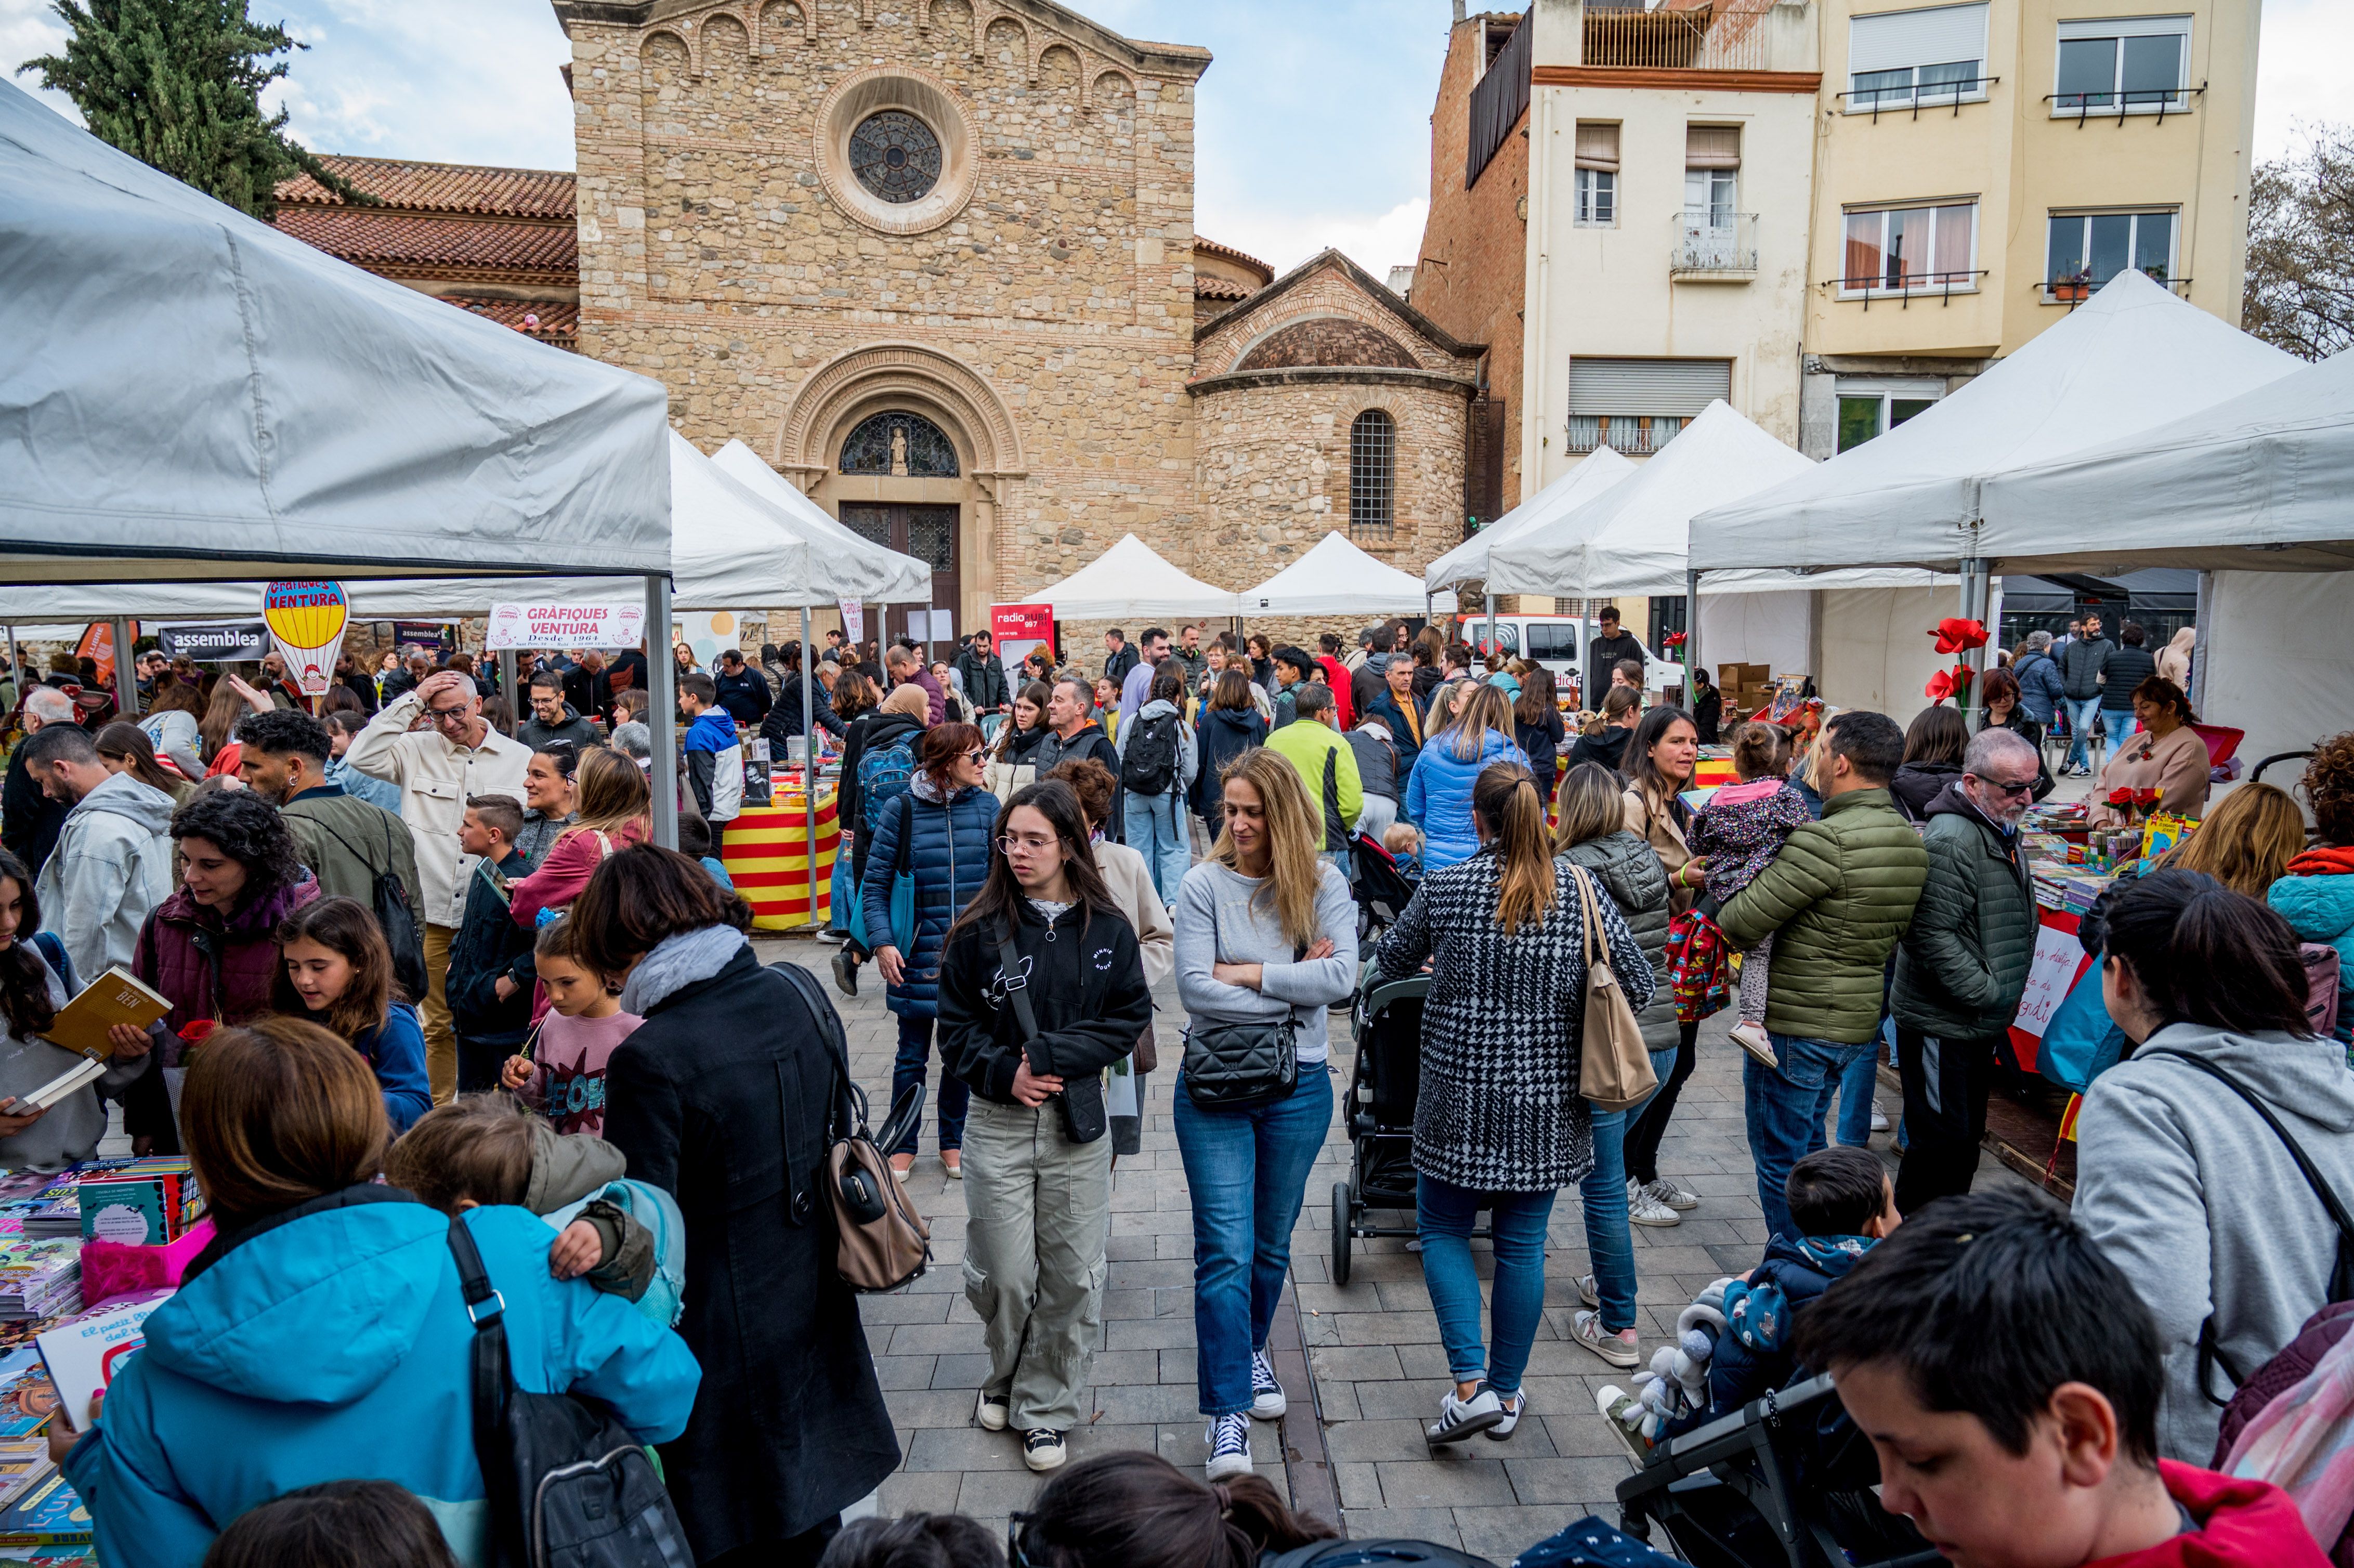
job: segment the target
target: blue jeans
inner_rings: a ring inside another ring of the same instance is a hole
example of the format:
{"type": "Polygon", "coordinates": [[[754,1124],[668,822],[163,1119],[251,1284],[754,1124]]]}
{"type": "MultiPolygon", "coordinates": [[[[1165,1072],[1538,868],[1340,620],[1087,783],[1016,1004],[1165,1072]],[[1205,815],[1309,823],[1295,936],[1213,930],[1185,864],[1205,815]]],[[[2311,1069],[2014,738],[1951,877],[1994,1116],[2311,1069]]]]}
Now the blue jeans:
{"type": "Polygon", "coordinates": [[[2106,732],[2108,744],[2113,753],[2122,747],[2124,740],[2137,731],[2137,722],[2131,708],[2120,710],[2104,707],[2102,711],[2103,721],[2106,732]]]}
{"type": "Polygon", "coordinates": [[[1881,1040],[1876,1034],[1871,1048],[1848,1065],[1840,1077],[1837,1140],[1841,1146],[1864,1147],[1869,1144],[1881,1040]]]}
{"type": "Polygon", "coordinates": [[[1755,1057],[1744,1054],[1744,1091],[1746,1133],[1756,1173],[1762,1213],[1770,1234],[1796,1236],[1783,1191],[1792,1170],[1801,1158],[1827,1146],[1825,1126],[1830,1102],[1843,1075],[1858,1057],[1872,1058],[1876,1041],[1850,1044],[1769,1033],[1780,1066],[1769,1069],[1755,1057]]]}
{"type": "Polygon", "coordinates": [[[1173,789],[1156,797],[1126,791],[1123,822],[1126,842],[1144,856],[1156,889],[1163,903],[1172,906],[1182,881],[1192,863],[1191,840],[1180,794],[1173,789]]]}
{"type": "Polygon", "coordinates": [[[1251,1407],[1251,1356],[1265,1346],[1288,1273],[1292,1230],[1302,1206],[1307,1179],[1331,1125],[1334,1096],[1326,1063],[1301,1066],[1296,1089],[1288,1098],[1244,1111],[1207,1111],[1193,1105],[1181,1071],[1173,1096],[1173,1128],[1189,1189],[1194,1231],[1197,1385],[1200,1410],[1205,1416],[1241,1413],[1251,1407]]]}
{"type": "MultiPolygon", "coordinates": [[[[1657,1089],[1652,1096],[1624,1111],[1590,1111],[1594,1168],[1580,1183],[1581,1206],[1603,1325],[1616,1332],[1636,1325],[1638,1278],[1631,1240],[1625,1145],[1628,1129],[1659,1097],[1657,1089]]],[[[1656,1076],[1664,1086],[1668,1082],[1680,1056],[1677,1047],[1649,1053],[1656,1076]]]]}
{"type": "Polygon", "coordinates": [[[2095,716],[2101,708],[2098,695],[2085,699],[2062,698],[2062,705],[2067,713],[2071,733],[2070,749],[2063,763],[2065,767],[2089,767],[2089,738],[2095,716]]]}
{"type": "Polygon", "coordinates": [[[1509,1397],[1518,1392],[1543,1308],[1545,1237],[1556,1192],[1484,1193],[1461,1189],[1426,1173],[1417,1179],[1417,1230],[1423,1245],[1422,1266],[1453,1378],[1462,1383],[1485,1378],[1497,1393],[1509,1397]],[[1491,1210],[1494,1277],[1491,1312],[1493,1361],[1483,1353],[1480,1331],[1481,1287],[1472,1261],[1469,1236],[1480,1207],[1491,1210]]]}
{"type": "MultiPolygon", "coordinates": [[[[897,1017],[898,1041],[893,1073],[893,1102],[896,1106],[909,1086],[926,1083],[935,1020],[931,1017],[902,1015],[897,1017]]],[[[942,1152],[960,1150],[970,1097],[967,1086],[944,1070],[936,1106],[939,1148],[942,1152]]],[[[916,1154],[921,1122],[920,1117],[885,1155],[916,1154]]]]}

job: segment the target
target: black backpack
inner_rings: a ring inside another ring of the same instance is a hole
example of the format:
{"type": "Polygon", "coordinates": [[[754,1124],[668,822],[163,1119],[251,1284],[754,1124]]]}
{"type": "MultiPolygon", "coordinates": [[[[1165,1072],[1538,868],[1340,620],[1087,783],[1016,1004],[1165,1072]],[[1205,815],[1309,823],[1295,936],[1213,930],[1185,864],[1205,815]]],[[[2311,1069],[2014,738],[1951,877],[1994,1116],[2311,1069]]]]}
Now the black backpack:
{"type": "MultiPolygon", "coordinates": [[[[371,907],[389,948],[394,976],[408,999],[422,1006],[428,995],[429,985],[420,927],[401,879],[391,867],[393,847],[387,825],[384,869],[376,871],[371,885],[371,907]]],[[[313,817],[313,821],[356,858],[365,860],[344,837],[324,822],[313,817]]]]}
{"type": "Polygon", "coordinates": [[[1135,731],[1129,738],[1121,762],[1120,781],[1123,789],[1141,795],[1155,796],[1168,792],[1174,784],[1179,766],[1181,717],[1174,713],[1137,719],[1135,731]]]}
{"type": "Polygon", "coordinates": [[[503,1319],[504,1302],[492,1285],[462,1218],[451,1218],[449,1240],[474,1332],[472,1353],[473,1438],[487,1493],[493,1561],[501,1568],[672,1568],[693,1561],[684,1531],[647,1449],[609,1411],[565,1393],[536,1394],[517,1387],[513,1380],[503,1319]]]}

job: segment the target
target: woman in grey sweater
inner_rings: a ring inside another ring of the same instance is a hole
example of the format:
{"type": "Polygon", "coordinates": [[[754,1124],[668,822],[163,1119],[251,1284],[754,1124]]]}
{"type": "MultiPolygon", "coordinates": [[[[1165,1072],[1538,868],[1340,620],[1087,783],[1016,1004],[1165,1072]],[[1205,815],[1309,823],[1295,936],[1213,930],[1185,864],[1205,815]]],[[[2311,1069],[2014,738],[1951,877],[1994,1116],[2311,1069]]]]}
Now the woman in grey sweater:
{"type": "Polygon", "coordinates": [[[1287,1400],[1266,1352],[1267,1335],[1288,1267],[1291,1232],[1333,1112],[1326,1010],[1352,995],[1357,971],[1356,908],[1342,874],[1320,860],[1323,826],[1292,763],[1274,751],[1254,747],[1227,765],[1223,782],[1225,825],[1209,857],[1183,877],[1174,917],[1179,997],[1188,1014],[1187,1066],[1197,1057],[1201,1031],[1222,1024],[1290,1022],[1298,1065],[1298,1083],[1289,1094],[1246,1109],[1206,1109],[1193,1103],[1182,1070],[1174,1096],[1174,1129],[1189,1187],[1195,1240],[1195,1312],[1199,1408],[1209,1418],[1207,1478],[1214,1481],[1250,1471],[1249,1417],[1272,1420],[1284,1414],[1287,1400]]]}

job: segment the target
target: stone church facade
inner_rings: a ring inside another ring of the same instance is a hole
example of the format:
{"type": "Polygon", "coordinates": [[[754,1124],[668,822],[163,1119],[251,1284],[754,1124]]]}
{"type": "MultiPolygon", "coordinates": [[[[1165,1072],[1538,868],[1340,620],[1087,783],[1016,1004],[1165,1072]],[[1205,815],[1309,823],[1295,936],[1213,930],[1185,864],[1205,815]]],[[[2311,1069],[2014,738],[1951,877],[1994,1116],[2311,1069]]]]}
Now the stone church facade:
{"type": "Polygon", "coordinates": [[[406,280],[540,336],[666,383],[673,425],[705,451],[739,438],[846,524],[934,565],[934,607],[950,609],[959,634],[984,622],[989,604],[1035,592],[1133,532],[1193,576],[1241,589],[1276,573],[1332,529],[1412,572],[1461,537],[1466,411],[1481,348],[1455,342],[1354,264],[1329,250],[1278,281],[1264,263],[1194,234],[1194,110],[1207,50],[1126,39],[1052,0],[553,0],[571,42],[578,175],[347,161],[355,182],[398,196],[385,207],[348,207],[305,181],[289,183],[280,224],[349,260],[406,280]],[[475,253],[527,254],[500,232],[546,221],[567,185],[578,250],[562,259],[529,251],[535,288],[566,295],[560,311],[496,300],[475,253]]]}

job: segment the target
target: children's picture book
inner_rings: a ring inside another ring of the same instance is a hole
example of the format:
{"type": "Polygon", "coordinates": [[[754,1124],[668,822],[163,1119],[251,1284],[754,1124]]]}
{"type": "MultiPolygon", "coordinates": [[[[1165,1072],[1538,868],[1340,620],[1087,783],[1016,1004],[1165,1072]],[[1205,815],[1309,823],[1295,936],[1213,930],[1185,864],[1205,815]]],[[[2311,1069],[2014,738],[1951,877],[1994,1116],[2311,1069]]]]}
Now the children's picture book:
{"type": "Polygon", "coordinates": [[[37,1437],[47,1427],[57,1407],[57,1394],[36,1347],[27,1343],[0,1353],[0,1440],[10,1441],[37,1437]]]}
{"type": "Polygon", "coordinates": [[[166,1211],[165,1183],[159,1180],[128,1180],[84,1181],[78,1194],[81,1236],[135,1245],[161,1245],[169,1242],[175,1211],[166,1211]]]}
{"type": "Polygon", "coordinates": [[[63,1048],[102,1062],[111,1057],[113,1048],[108,1033],[114,1024],[130,1024],[143,1031],[171,1012],[170,1001],[117,964],[95,979],[59,1012],[44,1038],[63,1048]]]}
{"type": "Polygon", "coordinates": [[[93,1543],[91,1515],[59,1472],[39,1482],[0,1513],[0,1552],[48,1551],[93,1543]]]}
{"type": "Polygon", "coordinates": [[[143,1346],[143,1322],[155,1308],[175,1292],[167,1287],[117,1298],[41,1333],[37,1339],[37,1350],[56,1389],[61,1419],[77,1431],[86,1428],[91,1398],[104,1391],[125,1363],[143,1346]]]}

